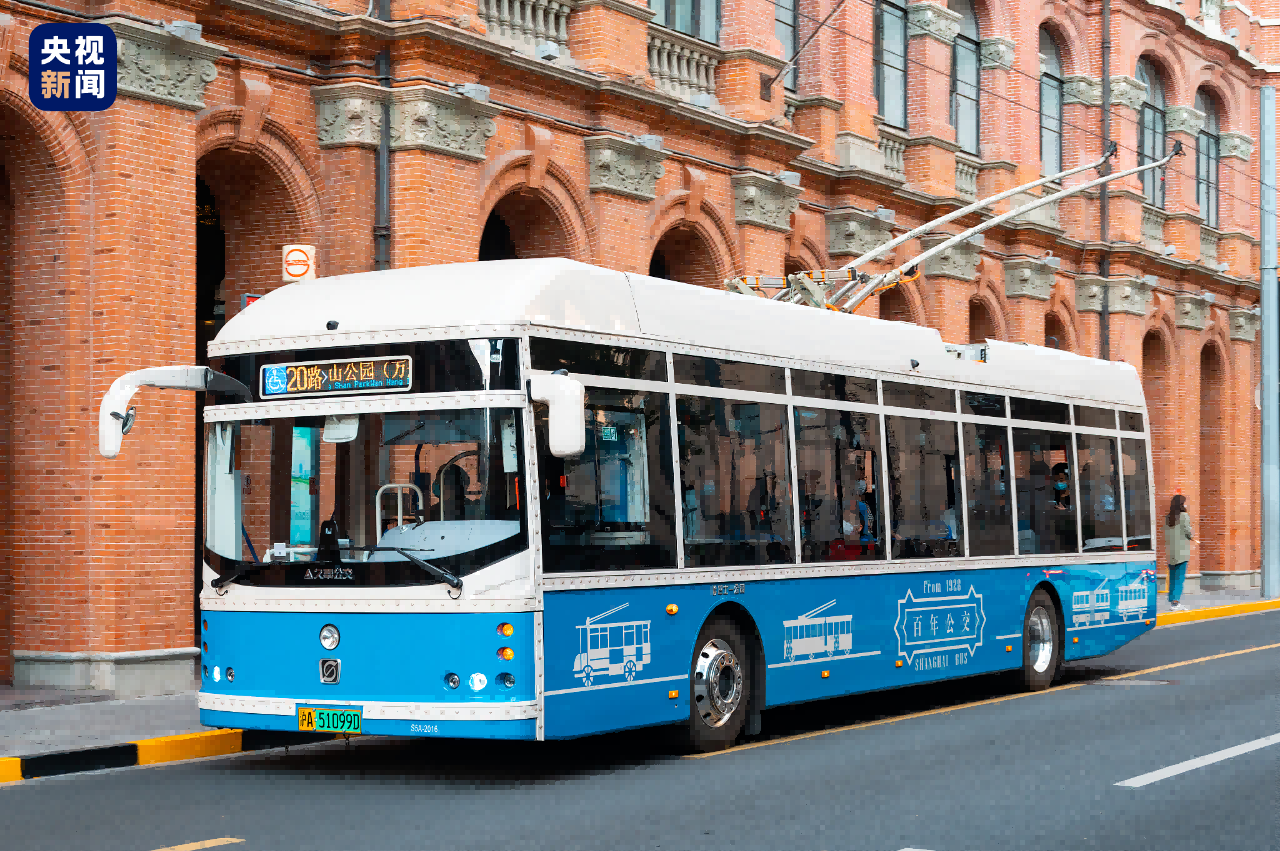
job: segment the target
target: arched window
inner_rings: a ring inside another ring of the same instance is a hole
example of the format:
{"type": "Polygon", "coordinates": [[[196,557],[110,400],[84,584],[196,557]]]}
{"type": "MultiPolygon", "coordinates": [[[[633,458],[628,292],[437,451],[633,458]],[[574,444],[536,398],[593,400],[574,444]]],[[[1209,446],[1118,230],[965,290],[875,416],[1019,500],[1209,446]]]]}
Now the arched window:
{"type": "Polygon", "coordinates": [[[1043,25],[1039,30],[1039,50],[1041,71],[1040,84],[1040,149],[1043,175],[1052,175],[1062,171],[1063,76],[1059,51],[1054,38],[1043,25]]]}
{"type": "MultiPolygon", "coordinates": [[[[1166,155],[1165,112],[1165,97],[1162,79],[1151,62],[1144,58],[1137,61],[1136,78],[1147,86],[1146,99],[1140,111],[1139,132],[1139,165],[1163,159],[1166,155]]],[[[1164,185],[1156,168],[1141,173],[1143,191],[1147,203],[1159,208],[1164,208],[1164,185]]]]}
{"type": "Polygon", "coordinates": [[[879,114],[888,125],[904,129],[907,125],[906,109],[907,95],[907,23],[905,7],[886,0],[877,0],[874,8],[875,20],[873,56],[875,91],[879,114]]]}
{"type": "MultiPolygon", "coordinates": [[[[784,60],[790,61],[795,55],[798,45],[798,0],[774,0],[775,16],[775,35],[782,47],[784,60]]],[[[798,68],[794,65],[783,78],[784,87],[793,93],[797,89],[798,68]]]]}
{"type": "Polygon", "coordinates": [[[655,12],[653,23],[687,34],[707,42],[718,43],[721,10],[719,0],[650,0],[650,8],[655,12]]]}
{"type": "Polygon", "coordinates": [[[1197,164],[1196,168],[1197,196],[1201,217],[1205,225],[1217,229],[1219,221],[1219,119],[1213,95],[1201,87],[1196,93],[1194,107],[1205,115],[1203,130],[1197,136],[1197,164]]]}
{"type": "Polygon", "coordinates": [[[976,17],[969,0],[949,0],[948,7],[953,11],[960,12],[959,31],[953,43],[951,85],[951,123],[956,131],[956,141],[962,151],[975,155],[979,155],[979,84],[980,80],[979,41],[980,37],[976,17]]]}

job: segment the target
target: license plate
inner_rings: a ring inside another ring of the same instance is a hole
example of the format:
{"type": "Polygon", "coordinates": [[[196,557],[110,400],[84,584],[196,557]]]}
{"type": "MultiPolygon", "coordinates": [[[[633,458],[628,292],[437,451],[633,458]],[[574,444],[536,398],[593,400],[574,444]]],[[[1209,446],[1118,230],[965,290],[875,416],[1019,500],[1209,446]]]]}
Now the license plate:
{"type": "Polygon", "coordinates": [[[298,731],[361,734],[362,713],[360,709],[337,708],[298,707],[298,731]]]}

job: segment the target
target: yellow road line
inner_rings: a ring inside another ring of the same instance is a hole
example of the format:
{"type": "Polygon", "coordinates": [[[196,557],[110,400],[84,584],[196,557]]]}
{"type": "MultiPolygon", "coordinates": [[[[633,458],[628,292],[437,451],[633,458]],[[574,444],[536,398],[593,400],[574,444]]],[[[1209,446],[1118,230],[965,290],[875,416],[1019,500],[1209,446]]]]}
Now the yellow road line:
{"type": "Polygon", "coordinates": [[[23,778],[21,768],[21,758],[0,758],[0,783],[5,783],[21,781],[23,778]]]}
{"type": "Polygon", "coordinates": [[[228,729],[140,740],[135,742],[138,752],[137,765],[150,765],[241,752],[242,731],[238,729],[228,729]]]}
{"type": "MultiPolygon", "coordinates": [[[[1021,698],[1078,688],[1086,684],[1082,682],[1053,687],[1037,692],[1025,692],[929,710],[888,718],[837,727],[742,745],[711,753],[684,755],[684,759],[699,759],[766,746],[793,742],[825,735],[870,727],[971,708],[995,704],[1021,698]]],[[[1105,678],[1111,680],[1135,677],[1160,671],[1263,650],[1278,648],[1280,643],[1271,644],[1178,662],[1105,678]]]]}
{"type": "Polygon", "coordinates": [[[155,851],[194,851],[231,844],[243,843],[245,839],[224,837],[185,844],[158,849],[155,851]]]}
{"type": "Polygon", "coordinates": [[[1219,618],[1264,611],[1280,609],[1280,599],[1276,599],[1196,609],[1183,610],[1158,614],[1156,619],[1157,627],[1206,619],[1219,618]]]}

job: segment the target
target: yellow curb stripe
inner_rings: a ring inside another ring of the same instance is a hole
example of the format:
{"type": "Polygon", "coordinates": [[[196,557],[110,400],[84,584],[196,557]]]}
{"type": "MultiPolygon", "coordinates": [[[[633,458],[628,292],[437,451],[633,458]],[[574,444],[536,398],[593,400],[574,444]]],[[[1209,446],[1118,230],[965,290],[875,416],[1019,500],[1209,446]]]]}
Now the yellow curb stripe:
{"type": "Polygon", "coordinates": [[[207,840],[197,842],[157,849],[154,851],[194,851],[231,844],[244,843],[244,839],[226,837],[207,840]]]}
{"type": "Polygon", "coordinates": [[[1158,614],[1156,620],[1158,626],[1163,626],[1206,619],[1219,618],[1264,611],[1280,609],[1280,599],[1276,599],[1196,609],[1158,614]]]}
{"type": "MultiPolygon", "coordinates": [[[[963,709],[995,704],[1021,698],[1078,688],[1088,683],[1083,682],[1052,687],[1038,692],[1025,692],[945,707],[889,718],[849,725],[742,745],[711,753],[683,755],[683,759],[700,759],[772,745],[787,743],[835,733],[843,732],[945,713],[963,709]]],[[[1173,668],[1270,649],[1280,648],[1280,643],[1276,643],[1177,662],[1125,674],[1102,678],[1107,681],[1139,676],[1173,668]]]]}
{"type": "MultiPolygon", "coordinates": [[[[178,735],[135,741],[138,753],[137,765],[148,765],[236,753],[242,750],[242,732],[239,728],[178,735]]],[[[184,847],[207,847],[202,845],[184,847]]]]}
{"type": "Polygon", "coordinates": [[[0,783],[5,783],[21,781],[23,778],[21,767],[22,758],[0,758],[0,783]]]}

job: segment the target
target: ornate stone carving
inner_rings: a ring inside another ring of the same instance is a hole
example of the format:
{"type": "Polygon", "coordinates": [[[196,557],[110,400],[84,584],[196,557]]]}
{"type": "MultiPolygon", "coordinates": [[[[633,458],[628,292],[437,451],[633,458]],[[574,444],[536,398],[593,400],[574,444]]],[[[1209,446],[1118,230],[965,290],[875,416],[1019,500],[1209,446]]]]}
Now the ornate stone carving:
{"type": "Polygon", "coordinates": [[[917,2],[907,5],[908,29],[908,37],[926,36],[934,38],[950,47],[958,32],[961,14],[943,6],[927,2],[917,2]]]}
{"type": "Polygon", "coordinates": [[[731,179],[734,195],[736,223],[751,225],[782,232],[791,231],[790,216],[799,206],[798,198],[801,193],[801,187],[784,182],[779,178],[753,173],[731,175],[731,179]]]}
{"type": "MultiPolygon", "coordinates": [[[[974,280],[983,242],[980,236],[957,244],[925,261],[923,273],[926,277],[943,276],[969,281],[974,280]]],[[[949,234],[933,234],[920,237],[920,245],[922,253],[930,250],[951,238],[949,234]]]]}
{"type": "Polygon", "coordinates": [[[607,192],[646,201],[654,200],[656,182],[664,173],[663,161],[667,155],[662,149],[660,136],[641,137],[638,141],[609,136],[592,136],[584,140],[589,168],[589,190],[595,192],[607,192]]]}
{"type": "Polygon", "coordinates": [[[1146,85],[1132,77],[1121,75],[1116,75],[1111,77],[1111,95],[1113,104],[1126,106],[1137,111],[1145,101],[1147,90],[1146,85]]]}
{"type": "Polygon", "coordinates": [[[1260,325],[1260,312],[1255,308],[1230,308],[1228,312],[1229,316],[1229,338],[1233,341],[1253,343],[1256,337],[1256,333],[1260,325]]]}
{"type": "Polygon", "coordinates": [[[198,34],[198,28],[188,27],[183,32],[196,34],[196,39],[183,38],[157,27],[124,18],[108,17],[99,21],[111,27],[117,38],[117,86],[119,94],[194,111],[205,109],[203,98],[206,86],[218,76],[213,60],[225,53],[224,47],[204,41],[198,34]]]}
{"type": "Polygon", "coordinates": [[[423,86],[391,89],[391,150],[422,149],[474,161],[484,160],[487,139],[495,134],[497,127],[494,118],[501,110],[485,102],[456,93],[423,86]]]}
{"type": "Polygon", "coordinates": [[[1200,263],[1217,271],[1219,235],[1216,230],[1203,226],[1200,230],[1200,263]]]}
{"type": "Polygon", "coordinates": [[[1006,296],[1010,298],[1029,298],[1046,302],[1050,299],[1055,279],[1055,267],[1037,258],[1020,258],[1004,262],[1004,280],[1006,296]]]}
{"type": "Polygon", "coordinates": [[[892,222],[872,213],[853,208],[842,208],[825,213],[828,255],[856,257],[892,239],[892,222]]]}
{"type": "Polygon", "coordinates": [[[1079,103],[1090,106],[1101,106],[1101,80],[1083,75],[1070,75],[1064,78],[1063,89],[1063,104],[1079,103]]]}
{"type": "Polygon", "coordinates": [[[1205,115],[1191,107],[1183,106],[1170,106],[1165,109],[1165,128],[1167,133],[1183,132],[1195,137],[1203,128],[1205,123],[1205,115]]]}
{"type": "Polygon", "coordinates": [[[1109,282],[1109,309],[1111,313],[1122,313],[1145,316],[1149,310],[1152,296],[1150,283],[1138,278],[1113,278],[1108,280],[1095,276],[1082,275],[1076,278],[1076,312],[1100,313],[1102,305],[1103,285],[1109,282]]]}
{"type": "Polygon", "coordinates": [[[1250,161],[1256,142],[1250,137],[1244,134],[1232,132],[1222,132],[1219,138],[1219,151],[1221,157],[1233,157],[1246,161],[1250,161]]]}
{"type": "Polygon", "coordinates": [[[1001,37],[993,37],[982,40],[980,44],[981,68],[985,70],[999,69],[1008,70],[1012,69],[1015,58],[1015,44],[1012,40],[1001,37]]]}
{"type": "Polygon", "coordinates": [[[842,168],[852,168],[900,180],[903,178],[901,163],[901,148],[895,163],[892,147],[888,150],[884,148],[883,141],[879,144],[874,140],[863,137],[849,131],[841,131],[836,134],[835,143],[835,151],[838,165],[842,168]]]}
{"type": "Polygon", "coordinates": [[[363,83],[344,83],[329,86],[313,87],[311,91],[316,104],[317,139],[320,147],[357,146],[374,147],[378,145],[382,119],[382,103],[392,90],[363,83]]]}
{"type": "Polygon", "coordinates": [[[1202,331],[1207,323],[1211,302],[1207,300],[1199,293],[1180,292],[1175,294],[1174,320],[1176,327],[1202,331]]]}

